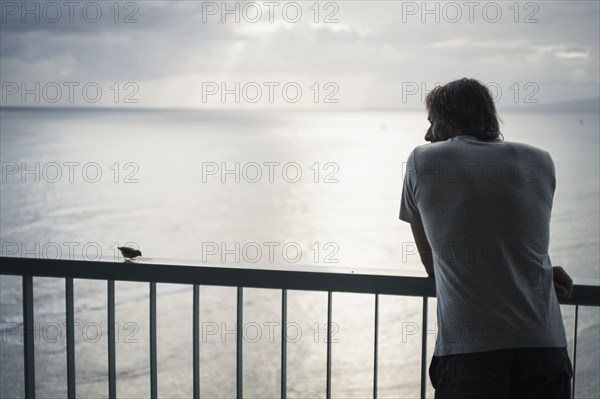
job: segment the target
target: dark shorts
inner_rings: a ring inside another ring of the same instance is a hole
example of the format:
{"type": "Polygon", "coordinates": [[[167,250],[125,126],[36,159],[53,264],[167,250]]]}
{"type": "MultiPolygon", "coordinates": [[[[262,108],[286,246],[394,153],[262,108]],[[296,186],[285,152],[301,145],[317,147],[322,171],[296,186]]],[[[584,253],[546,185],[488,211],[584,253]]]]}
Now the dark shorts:
{"type": "Polygon", "coordinates": [[[518,398],[571,399],[571,389],[572,367],[566,348],[517,348],[492,351],[442,356],[438,357],[433,356],[429,371],[430,378],[435,391],[435,399],[454,398],[478,398],[518,398]]]}

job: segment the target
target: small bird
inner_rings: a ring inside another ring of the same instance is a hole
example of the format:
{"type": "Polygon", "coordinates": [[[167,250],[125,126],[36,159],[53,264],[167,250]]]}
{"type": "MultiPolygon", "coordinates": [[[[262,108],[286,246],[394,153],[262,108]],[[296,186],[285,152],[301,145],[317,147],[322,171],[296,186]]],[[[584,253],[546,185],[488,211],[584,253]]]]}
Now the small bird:
{"type": "Polygon", "coordinates": [[[125,259],[132,259],[139,256],[143,256],[142,255],[141,251],[135,249],[130,247],[118,247],[118,248],[125,259]]]}

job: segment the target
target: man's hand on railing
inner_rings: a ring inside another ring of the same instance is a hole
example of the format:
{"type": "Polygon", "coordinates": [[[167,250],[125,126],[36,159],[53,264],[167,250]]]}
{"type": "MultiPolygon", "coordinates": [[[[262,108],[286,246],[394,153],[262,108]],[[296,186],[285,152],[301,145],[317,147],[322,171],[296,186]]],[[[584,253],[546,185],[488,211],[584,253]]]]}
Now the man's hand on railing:
{"type": "Polygon", "coordinates": [[[560,266],[553,266],[553,278],[555,291],[558,297],[561,298],[570,299],[572,295],[573,287],[573,281],[564,269],[560,266]]]}

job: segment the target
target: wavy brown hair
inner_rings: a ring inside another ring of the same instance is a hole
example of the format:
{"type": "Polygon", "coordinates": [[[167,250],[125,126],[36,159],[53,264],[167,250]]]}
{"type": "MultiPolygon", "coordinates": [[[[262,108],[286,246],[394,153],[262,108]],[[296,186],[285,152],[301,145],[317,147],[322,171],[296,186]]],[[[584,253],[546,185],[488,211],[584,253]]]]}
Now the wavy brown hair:
{"type": "Polygon", "coordinates": [[[430,119],[441,125],[449,132],[451,137],[462,135],[470,135],[483,140],[492,140],[502,136],[499,126],[500,119],[496,110],[492,95],[488,88],[477,80],[473,79],[462,78],[434,88],[426,97],[425,104],[430,119]]]}

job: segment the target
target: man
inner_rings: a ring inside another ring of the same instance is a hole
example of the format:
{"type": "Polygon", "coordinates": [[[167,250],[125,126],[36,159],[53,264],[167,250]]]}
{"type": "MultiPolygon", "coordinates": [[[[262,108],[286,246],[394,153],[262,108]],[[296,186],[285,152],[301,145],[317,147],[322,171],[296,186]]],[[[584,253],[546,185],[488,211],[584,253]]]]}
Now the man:
{"type": "Polygon", "coordinates": [[[426,98],[426,107],[431,125],[424,139],[432,143],[416,147],[409,155],[401,200],[400,219],[409,223],[426,272],[436,279],[438,332],[435,350],[429,371],[436,398],[569,398],[572,370],[566,348],[567,344],[557,295],[571,297],[572,281],[561,267],[553,268],[548,254],[550,217],[555,187],[555,174],[553,161],[547,152],[529,145],[504,141],[500,133],[497,113],[490,91],[477,80],[464,78],[433,89],[426,98]]]}

